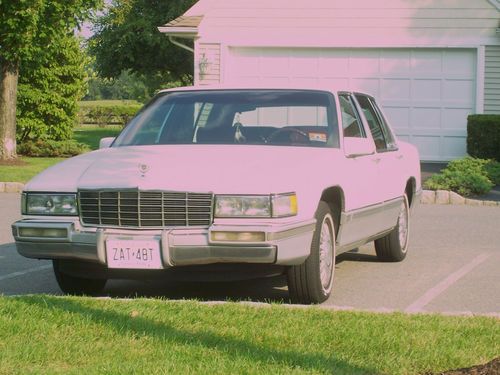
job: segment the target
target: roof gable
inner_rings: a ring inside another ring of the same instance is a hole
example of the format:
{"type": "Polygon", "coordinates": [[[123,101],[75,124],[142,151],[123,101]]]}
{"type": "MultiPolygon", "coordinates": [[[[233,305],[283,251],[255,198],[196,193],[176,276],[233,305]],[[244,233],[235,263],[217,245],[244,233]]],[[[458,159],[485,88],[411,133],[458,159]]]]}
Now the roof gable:
{"type": "Polygon", "coordinates": [[[468,46],[480,44],[500,44],[500,39],[498,33],[500,0],[349,0],[251,0],[200,0],[180,18],[160,28],[161,31],[171,35],[189,32],[191,36],[209,43],[223,43],[229,45],[265,45],[286,46],[293,45],[321,47],[325,45],[344,46],[372,46],[379,47],[383,44],[388,46],[423,45],[459,45],[468,46]]]}

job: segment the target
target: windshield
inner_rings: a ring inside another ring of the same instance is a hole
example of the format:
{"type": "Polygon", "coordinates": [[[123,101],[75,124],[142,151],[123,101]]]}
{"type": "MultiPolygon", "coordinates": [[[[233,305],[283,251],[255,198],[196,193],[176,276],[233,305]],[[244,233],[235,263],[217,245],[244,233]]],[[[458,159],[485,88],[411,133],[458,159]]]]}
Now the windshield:
{"type": "Polygon", "coordinates": [[[321,91],[291,90],[209,90],[161,93],[140,111],[116,139],[112,146],[183,144],[242,144],[320,147],[338,147],[338,130],[332,94],[321,91]]]}

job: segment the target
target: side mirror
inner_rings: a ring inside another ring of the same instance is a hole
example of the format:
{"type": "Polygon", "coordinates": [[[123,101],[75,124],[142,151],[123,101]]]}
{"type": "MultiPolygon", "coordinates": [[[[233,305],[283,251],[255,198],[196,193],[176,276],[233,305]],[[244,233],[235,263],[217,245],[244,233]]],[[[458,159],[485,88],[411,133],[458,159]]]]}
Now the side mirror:
{"type": "Polygon", "coordinates": [[[371,155],[375,153],[375,147],[374,142],[370,139],[366,138],[350,137],[344,137],[344,152],[346,157],[351,158],[366,155],[371,155]]]}
{"type": "Polygon", "coordinates": [[[109,148],[114,141],[115,139],[115,137],[108,137],[100,139],[99,148],[99,149],[108,148],[109,148]]]}

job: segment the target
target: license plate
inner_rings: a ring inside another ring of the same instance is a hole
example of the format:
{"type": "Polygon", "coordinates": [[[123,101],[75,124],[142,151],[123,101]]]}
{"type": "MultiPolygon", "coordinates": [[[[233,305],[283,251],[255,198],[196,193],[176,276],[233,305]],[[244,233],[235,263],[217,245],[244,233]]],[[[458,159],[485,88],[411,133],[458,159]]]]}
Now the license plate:
{"type": "Polygon", "coordinates": [[[107,263],[109,268],[128,269],[161,269],[163,268],[161,260],[159,240],[120,240],[110,239],[106,241],[106,249],[107,263]]]}

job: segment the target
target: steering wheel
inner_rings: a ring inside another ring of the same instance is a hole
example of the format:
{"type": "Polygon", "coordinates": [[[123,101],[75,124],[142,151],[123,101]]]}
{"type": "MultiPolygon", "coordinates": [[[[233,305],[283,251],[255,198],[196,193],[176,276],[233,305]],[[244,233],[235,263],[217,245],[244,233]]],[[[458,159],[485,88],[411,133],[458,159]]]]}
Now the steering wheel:
{"type": "Polygon", "coordinates": [[[309,136],[306,133],[299,129],[291,127],[285,127],[276,130],[267,137],[267,142],[269,142],[274,138],[279,135],[279,134],[288,132],[294,134],[298,134],[308,140],[309,140],[309,136]]]}

